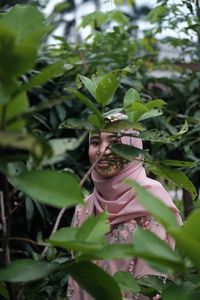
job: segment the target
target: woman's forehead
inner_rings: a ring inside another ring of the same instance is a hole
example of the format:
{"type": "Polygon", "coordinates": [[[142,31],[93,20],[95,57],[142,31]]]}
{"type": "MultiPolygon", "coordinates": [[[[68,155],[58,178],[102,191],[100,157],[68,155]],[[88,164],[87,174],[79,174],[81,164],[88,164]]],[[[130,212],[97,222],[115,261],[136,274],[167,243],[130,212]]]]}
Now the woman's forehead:
{"type": "Polygon", "coordinates": [[[90,133],[90,138],[92,137],[105,138],[109,138],[107,139],[112,138],[116,138],[118,135],[116,133],[104,132],[96,132],[94,131],[90,133]]]}

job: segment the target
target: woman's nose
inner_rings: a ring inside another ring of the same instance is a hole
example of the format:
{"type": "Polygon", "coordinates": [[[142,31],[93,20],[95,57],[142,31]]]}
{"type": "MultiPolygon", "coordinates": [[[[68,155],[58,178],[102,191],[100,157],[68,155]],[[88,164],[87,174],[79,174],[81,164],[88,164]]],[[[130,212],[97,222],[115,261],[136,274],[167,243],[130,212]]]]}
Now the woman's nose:
{"type": "Polygon", "coordinates": [[[99,147],[99,153],[102,154],[106,154],[107,155],[111,153],[111,145],[107,143],[103,144],[102,143],[99,147]]]}

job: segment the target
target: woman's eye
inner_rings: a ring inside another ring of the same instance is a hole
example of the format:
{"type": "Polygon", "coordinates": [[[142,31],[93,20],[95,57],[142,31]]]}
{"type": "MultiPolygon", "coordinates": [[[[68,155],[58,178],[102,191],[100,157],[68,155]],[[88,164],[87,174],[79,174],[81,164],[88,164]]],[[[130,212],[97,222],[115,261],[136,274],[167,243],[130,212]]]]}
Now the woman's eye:
{"type": "Polygon", "coordinates": [[[99,145],[99,141],[97,140],[92,140],[90,143],[90,144],[95,146],[99,145]]]}

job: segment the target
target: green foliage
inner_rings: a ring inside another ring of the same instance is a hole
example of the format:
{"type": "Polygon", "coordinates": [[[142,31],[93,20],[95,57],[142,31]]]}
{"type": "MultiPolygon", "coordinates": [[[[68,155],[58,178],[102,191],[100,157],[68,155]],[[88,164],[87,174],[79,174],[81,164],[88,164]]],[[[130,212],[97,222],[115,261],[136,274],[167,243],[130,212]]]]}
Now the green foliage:
{"type": "MultiPolygon", "coordinates": [[[[82,190],[77,179],[84,176],[88,168],[83,157],[86,134],[80,130],[103,130],[109,132],[131,129],[137,130],[141,139],[151,144],[149,151],[142,151],[130,148],[126,145],[112,145],[113,152],[129,160],[142,155],[151,172],[180,188],[188,191],[193,199],[196,197],[195,184],[199,190],[199,147],[198,143],[199,129],[199,70],[189,70],[185,56],[193,64],[199,61],[199,16],[195,17],[195,8],[186,0],[187,14],[183,13],[181,4],[171,5],[164,1],[159,2],[145,18],[153,24],[151,29],[144,31],[144,37],[140,38],[136,22],[125,16],[120,10],[116,10],[102,13],[97,11],[83,18],[81,28],[90,25],[93,30],[86,40],[73,43],[62,37],[56,37],[59,42],[55,47],[46,43],[43,35],[51,29],[42,15],[34,6],[17,5],[6,13],[1,15],[0,24],[0,166],[4,205],[8,208],[3,219],[3,248],[2,263],[7,264],[6,256],[12,253],[11,264],[0,269],[0,281],[15,282],[16,299],[56,299],[65,293],[67,274],[71,275],[84,289],[97,299],[121,299],[120,290],[141,293],[150,297],[158,293],[162,293],[162,298],[168,300],[180,297],[184,299],[199,299],[199,270],[200,266],[199,245],[199,208],[193,212],[183,226],[179,228],[172,212],[158,200],[135,183],[129,183],[138,194],[139,201],[166,229],[176,242],[178,251],[174,252],[162,241],[150,232],[137,230],[132,244],[109,245],[104,237],[109,230],[108,222],[105,214],[90,218],[79,228],[66,228],[66,223],[49,237],[50,228],[43,236],[48,243],[43,242],[41,227],[48,223],[52,226],[56,218],[43,204],[59,207],[69,207],[83,202],[82,190]],[[120,272],[114,275],[114,279],[90,261],[96,260],[129,258],[140,257],[157,270],[174,275],[175,283],[168,280],[163,282],[160,278],[151,276],[134,280],[129,273],[120,272]],[[180,50],[179,61],[159,58],[160,44],[171,45],[176,51],[180,50]],[[181,30],[186,34],[185,38],[163,38],[161,42],[157,38],[157,34],[168,28],[177,31],[179,24],[183,25],[181,30]],[[125,113],[129,118],[110,124],[107,117],[112,111],[125,113]],[[20,250],[10,242],[11,252],[8,251],[8,239],[18,235],[21,240],[20,250]],[[161,72],[167,70],[171,76],[154,77],[154,71],[161,72]],[[49,246],[46,257],[48,262],[42,259],[41,247],[49,246]],[[52,277],[64,291],[56,294],[52,277]],[[191,42],[190,31],[197,35],[197,42],[191,42]],[[70,259],[66,250],[74,250],[74,260],[70,259]],[[40,216],[42,224],[38,224],[37,216],[40,216]],[[25,212],[27,220],[21,223],[25,212]],[[35,259],[17,259],[22,256],[35,259]],[[79,88],[83,87],[83,91],[78,91],[75,85],[79,88]],[[32,227],[34,216],[37,222],[32,227]],[[73,169],[77,177],[68,170],[73,169]],[[111,24],[109,31],[104,29],[111,24]],[[43,39],[42,48],[39,42],[43,39]],[[61,273],[64,281],[60,280],[61,273]]],[[[0,297],[10,299],[9,285],[3,284],[0,288],[0,297]]],[[[68,7],[62,2],[52,13],[64,12],[68,7]]]]}

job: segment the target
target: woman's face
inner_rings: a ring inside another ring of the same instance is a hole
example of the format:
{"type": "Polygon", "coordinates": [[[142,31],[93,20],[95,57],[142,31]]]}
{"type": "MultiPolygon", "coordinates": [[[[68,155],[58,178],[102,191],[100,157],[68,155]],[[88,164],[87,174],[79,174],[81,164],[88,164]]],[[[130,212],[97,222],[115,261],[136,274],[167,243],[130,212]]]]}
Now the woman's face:
{"type": "Polygon", "coordinates": [[[118,173],[123,167],[125,163],[124,160],[117,156],[112,153],[111,149],[111,145],[114,143],[121,143],[121,138],[112,133],[100,132],[102,133],[92,133],[90,137],[89,146],[89,155],[90,163],[93,164],[99,157],[99,159],[95,166],[95,169],[97,173],[104,177],[110,177],[118,173]]]}

